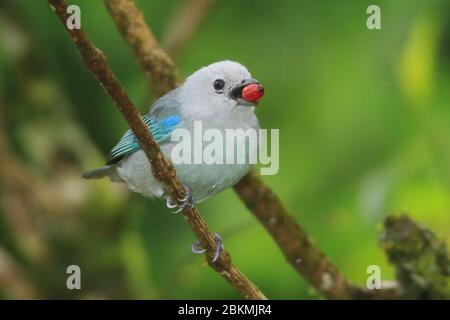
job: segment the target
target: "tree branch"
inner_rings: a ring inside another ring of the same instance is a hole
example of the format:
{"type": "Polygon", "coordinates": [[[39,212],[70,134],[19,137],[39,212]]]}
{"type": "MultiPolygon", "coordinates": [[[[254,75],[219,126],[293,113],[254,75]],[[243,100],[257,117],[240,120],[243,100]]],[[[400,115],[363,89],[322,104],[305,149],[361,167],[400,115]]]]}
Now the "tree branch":
{"type": "MultiPolygon", "coordinates": [[[[66,28],[71,38],[80,52],[85,64],[94,74],[100,83],[110,96],[134,133],[151,164],[154,176],[161,183],[168,194],[174,199],[180,199],[184,197],[184,189],[176,175],[174,167],[164,156],[124,89],[118,81],[106,61],[105,55],[88,40],[82,29],[76,29],[70,30],[66,28]]],[[[171,65],[166,58],[162,49],[158,48],[150,31],[145,31],[145,23],[142,17],[131,1],[124,1],[110,0],[109,5],[115,8],[113,16],[124,25],[122,33],[132,45],[142,64],[151,75],[153,79],[164,80],[164,84],[160,84],[159,90],[164,91],[165,86],[175,86],[176,82],[172,76],[174,68],[168,69],[171,65]]],[[[214,253],[215,241],[214,235],[209,231],[205,222],[196,208],[187,207],[183,211],[185,217],[195,235],[203,248],[207,249],[207,256],[209,265],[218,272],[238,291],[247,299],[265,299],[265,297],[257,287],[246,278],[244,274],[231,263],[231,258],[226,251],[222,252],[216,262],[212,262],[214,253]]],[[[68,16],[67,6],[63,0],[47,0],[65,27],[68,16]]]]}
{"type": "Polygon", "coordinates": [[[265,185],[253,171],[242,179],[235,187],[235,191],[250,211],[254,213],[258,220],[260,221],[276,242],[290,264],[317,290],[326,297],[330,299],[350,299],[356,289],[352,285],[338,269],[327,258],[314,243],[292,216],[288,214],[282,203],[269,187],[265,185]]]}
{"type": "MultiPolygon", "coordinates": [[[[383,290],[369,291],[358,287],[351,283],[338,269],[320,250],[313,241],[297,223],[293,217],[289,215],[283,205],[273,192],[254,172],[250,172],[233,188],[245,204],[269,232],[291,265],[319,292],[329,299],[349,299],[353,298],[364,299],[388,299],[396,296],[396,292],[389,290],[383,290]]],[[[142,15],[134,4],[133,0],[104,0],[106,5],[113,14],[112,16],[119,30],[130,30],[130,22],[135,18],[141,20],[135,25],[143,29],[150,30],[143,19],[142,15]],[[124,16],[128,18],[116,19],[124,16]]],[[[148,60],[153,58],[149,56],[143,57],[135,46],[135,42],[149,42],[144,47],[160,48],[158,52],[165,56],[162,60],[167,61],[172,59],[163,51],[150,31],[136,30],[136,34],[127,31],[125,39],[134,50],[137,58],[148,60]],[[142,38],[142,34],[151,34],[152,36],[142,38]]],[[[153,74],[154,81],[164,82],[166,78],[153,74]]],[[[140,62],[147,74],[152,72],[143,61],[140,62]]],[[[174,63],[169,63],[174,69],[168,73],[177,74],[174,63]]],[[[166,83],[168,90],[174,88],[175,84],[166,83]]]]}
{"type": "Polygon", "coordinates": [[[150,80],[154,93],[159,97],[172,89],[179,84],[179,79],[173,62],[158,44],[152,32],[147,26],[141,12],[137,9],[132,1],[112,0],[105,1],[106,6],[117,25],[120,32],[127,42],[132,46],[137,59],[141,65],[150,80]]]}

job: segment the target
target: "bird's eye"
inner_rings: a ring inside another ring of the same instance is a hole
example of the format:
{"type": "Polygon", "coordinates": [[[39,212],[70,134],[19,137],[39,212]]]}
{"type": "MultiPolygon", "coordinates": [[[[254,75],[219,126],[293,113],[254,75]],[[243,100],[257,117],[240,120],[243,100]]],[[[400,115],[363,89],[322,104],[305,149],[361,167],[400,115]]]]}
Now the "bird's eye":
{"type": "Polygon", "coordinates": [[[215,90],[218,91],[220,91],[224,89],[225,85],[225,81],[221,79],[216,79],[218,80],[215,80],[213,85],[215,90]]]}

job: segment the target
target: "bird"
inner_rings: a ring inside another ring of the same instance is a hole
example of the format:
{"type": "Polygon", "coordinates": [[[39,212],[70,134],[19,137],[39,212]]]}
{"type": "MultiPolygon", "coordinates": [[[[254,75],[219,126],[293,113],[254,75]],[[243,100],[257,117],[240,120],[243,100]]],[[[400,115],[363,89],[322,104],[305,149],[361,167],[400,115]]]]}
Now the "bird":
{"type": "MultiPolygon", "coordinates": [[[[186,78],[184,82],[155,101],[148,111],[142,118],[163,153],[170,161],[177,142],[170,138],[180,128],[193,134],[196,122],[201,124],[203,130],[214,129],[225,137],[227,130],[247,129],[258,131],[260,127],[255,111],[260,99],[264,94],[264,88],[259,81],[255,80],[245,66],[235,61],[225,60],[210,64],[199,69],[186,78]]],[[[150,163],[133,132],[129,129],[110,152],[105,166],[82,174],[85,179],[95,179],[108,177],[114,182],[125,182],[130,190],[148,197],[165,198],[167,207],[181,211],[187,205],[193,206],[236,184],[254,166],[248,160],[258,152],[258,147],[245,149],[247,162],[231,163],[225,161],[228,149],[224,147],[222,156],[224,161],[216,163],[173,163],[179,178],[186,192],[186,198],[176,201],[166,194],[162,185],[153,177],[150,163]]],[[[220,236],[216,234],[218,246],[217,251],[223,248],[220,236]]],[[[191,248],[194,252],[201,253],[197,243],[191,248]]],[[[203,147],[210,142],[201,141],[203,147]]]]}

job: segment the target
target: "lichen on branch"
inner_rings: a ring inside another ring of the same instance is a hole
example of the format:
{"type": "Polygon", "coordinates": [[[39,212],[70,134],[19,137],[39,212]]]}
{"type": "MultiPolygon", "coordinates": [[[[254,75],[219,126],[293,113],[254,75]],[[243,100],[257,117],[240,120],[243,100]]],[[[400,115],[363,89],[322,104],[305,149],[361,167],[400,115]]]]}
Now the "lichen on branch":
{"type": "Polygon", "coordinates": [[[424,227],[417,224],[404,214],[399,216],[390,216],[385,219],[383,232],[380,236],[380,245],[385,251],[391,263],[395,266],[397,279],[400,285],[402,296],[407,299],[450,299],[450,259],[447,247],[444,241],[439,239],[433,232],[424,227]]]}

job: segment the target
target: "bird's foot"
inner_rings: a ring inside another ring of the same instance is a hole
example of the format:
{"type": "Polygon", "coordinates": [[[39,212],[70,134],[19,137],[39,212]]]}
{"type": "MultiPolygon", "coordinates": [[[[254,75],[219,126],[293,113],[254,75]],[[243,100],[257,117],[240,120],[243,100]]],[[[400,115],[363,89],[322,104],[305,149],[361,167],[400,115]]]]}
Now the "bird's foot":
{"type": "MultiPolygon", "coordinates": [[[[216,241],[214,255],[212,262],[212,263],[216,262],[224,248],[223,241],[220,235],[216,233],[214,233],[215,239],[216,241]]],[[[201,248],[200,244],[198,241],[193,244],[192,243],[191,249],[193,253],[197,254],[201,254],[205,253],[208,249],[201,248]]]]}
{"type": "Polygon", "coordinates": [[[183,185],[183,187],[185,191],[185,196],[181,199],[177,198],[178,201],[174,201],[171,196],[167,196],[166,202],[166,206],[170,209],[176,209],[172,212],[175,213],[179,213],[189,205],[193,208],[195,205],[195,200],[192,195],[192,194],[187,186],[183,185]]]}

